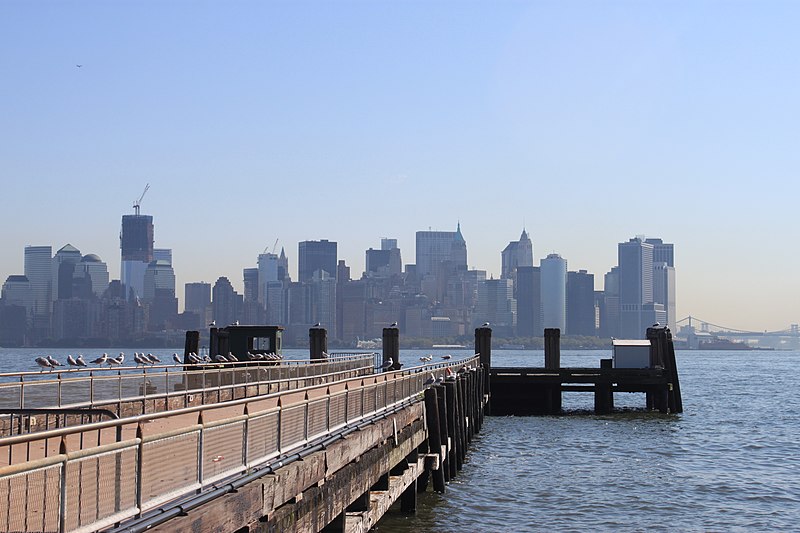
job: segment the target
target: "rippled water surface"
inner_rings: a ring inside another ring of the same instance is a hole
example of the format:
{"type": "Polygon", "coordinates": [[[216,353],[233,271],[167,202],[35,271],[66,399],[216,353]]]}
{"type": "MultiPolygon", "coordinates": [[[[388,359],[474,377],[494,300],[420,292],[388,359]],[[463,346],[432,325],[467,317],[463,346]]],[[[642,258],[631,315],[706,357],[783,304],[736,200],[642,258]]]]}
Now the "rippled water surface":
{"type": "MultiPolygon", "coordinates": [[[[663,530],[676,531],[800,531],[800,405],[795,374],[800,352],[678,352],[678,359],[684,407],[681,416],[628,412],[606,416],[574,415],[551,417],[487,417],[482,432],[472,444],[467,463],[444,495],[422,494],[416,516],[394,512],[379,523],[379,531],[427,531],[434,532],[509,531],[663,530]]],[[[493,352],[493,366],[542,365],[542,353],[499,351],[493,352]]],[[[607,352],[565,352],[561,357],[563,366],[597,366],[599,357],[609,357],[607,352]]],[[[590,394],[564,393],[564,406],[572,409],[591,408],[593,400],[590,394]]],[[[645,397],[640,394],[616,394],[616,405],[643,406],[645,397]]]]}
{"type": "MultiPolygon", "coordinates": [[[[394,509],[377,525],[380,532],[584,531],[589,530],[639,531],[800,531],[800,397],[796,374],[800,352],[718,352],[677,352],[685,413],[677,416],[628,411],[607,416],[585,414],[550,417],[487,417],[481,434],[472,443],[465,466],[443,496],[430,492],[420,495],[417,514],[407,516],[394,509]]],[[[494,350],[493,366],[542,366],[543,352],[494,350]]],[[[0,350],[0,360],[6,369],[37,370],[32,362],[39,350],[0,350]]],[[[562,366],[599,366],[599,359],[610,355],[608,351],[563,352],[562,366]]],[[[594,404],[591,394],[565,392],[563,406],[569,410],[590,410],[594,404]]],[[[643,407],[643,394],[616,394],[617,407],[643,407]]],[[[411,367],[425,351],[402,351],[401,362],[411,367]]],[[[52,353],[63,361],[72,350],[57,350],[52,353]]],[[[307,357],[307,352],[286,350],[286,356],[307,357]]],[[[84,358],[95,357],[104,350],[86,350],[84,358]]],[[[471,353],[466,350],[452,353],[458,357],[471,353]]],[[[158,353],[164,361],[172,353],[158,353]]]]}

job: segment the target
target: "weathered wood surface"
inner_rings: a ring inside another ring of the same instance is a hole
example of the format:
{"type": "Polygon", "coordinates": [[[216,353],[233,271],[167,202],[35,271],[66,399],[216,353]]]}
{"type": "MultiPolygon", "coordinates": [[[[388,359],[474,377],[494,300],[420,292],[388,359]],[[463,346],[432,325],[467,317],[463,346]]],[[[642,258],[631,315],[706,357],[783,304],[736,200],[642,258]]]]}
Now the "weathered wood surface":
{"type": "Polygon", "coordinates": [[[332,444],[326,449],[313,453],[239,489],[236,493],[227,494],[206,504],[182,517],[177,517],[153,529],[153,531],[236,531],[246,527],[251,531],[266,532],[319,531],[339,517],[352,502],[365,493],[384,475],[414,451],[427,437],[424,421],[424,406],[420,401],[396,413],[389,418],[377,421],[332,444]],[[395,424],[397,429],[397,442],[395,442],[395,424]]]}

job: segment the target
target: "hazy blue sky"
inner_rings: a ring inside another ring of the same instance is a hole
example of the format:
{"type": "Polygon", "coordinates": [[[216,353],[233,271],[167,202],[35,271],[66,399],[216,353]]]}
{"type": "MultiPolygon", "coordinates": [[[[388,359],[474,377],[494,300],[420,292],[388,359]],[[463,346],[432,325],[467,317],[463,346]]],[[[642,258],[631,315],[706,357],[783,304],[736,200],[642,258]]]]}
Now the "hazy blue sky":
{"type": "Polygon", "coordinates": [[[547,253],[560,252],[571,268],[593,271],[598,289],[617,258],[617,243],[641,233],[675,243],[679,318],[690,315],[734,328],[779,329],[800,321],[800,253],[797,222],[800,106],[800,2],[411,2],[405,1],[321,2],[45,2],[4,0],[0,5],[0,219],[2,223],[0,277],[23,272],[23,246],[71,244],[108,262],[112,278],[119,278],[119,223],[149,182],[141,213],[154,215],[156,247],[172,247],[181,300],[184,283],[227,276],[241,289],[242,268],[255,266],[257,255],[280,238],[296,277],[298,240],[334,239],[356,278],[364,268],[364,250],[385,237],[397,238],[406,264],[414,261],[415,230],[453,230],[460,219],[471,265],[499,276],[501,250],[526,227],[533,241],[536,265],[547,253]]]}

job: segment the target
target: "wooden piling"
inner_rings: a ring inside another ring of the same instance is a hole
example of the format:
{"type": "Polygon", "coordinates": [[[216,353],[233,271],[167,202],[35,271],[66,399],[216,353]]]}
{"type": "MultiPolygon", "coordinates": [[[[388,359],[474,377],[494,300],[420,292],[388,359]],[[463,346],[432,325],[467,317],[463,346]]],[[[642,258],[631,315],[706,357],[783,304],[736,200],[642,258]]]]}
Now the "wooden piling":
{"type": "Polygon", "coordinates": [[[442,454],[442,467],[444,471],[444,477],[446,482],[451,481],[450,468],[450,456],[449,451],[452,445],[449,436],[448,412],[446,398],[446,387],[442,384],[436,386],[441,439],[444,450],[442,454]]]}
{"type": "Polygon", "coordinates": [[[456,385],[454,381],[445,381],[444,385],[446,408],[447,432],[448,441],[449,445],[448,450],[448,467],[450,480],[456,478],[458,467],[458,443],[456,425],[456,385]]]}
{"type": "MultiPolygon", "coordinates": [[[[613,385],[609,377],[608,380],[604,380],[600,381],[595,384],[595,414],[606,414],[611,412],[614,406],[613,399],[613,385]]],[[[613,360],[611,359],[600,359],[600,369],[611,369],[613,360]]]]}
{"type": "Polygon", "coordinates": [[[401,366],[399,354],[399,329],[392,325],[391,327],[383,328],[382,339],[383,358],[382,359],[385,364],[390,358],[393,362],[393,363],[389,370],[399,370],[401,366]]]}
{"type": "Polygon", "coordinates": [[[444,463],[442,455],[442,437],[438,394],[440,387],[433,387],[426,388],[424,396],[426,419],[426,424],[428,433],[429,451],[440,456],[439,469],[432,471],[433,485],[434,491],[441,493],[445,492],[446,481],[443,467],[444,463]]]}
{"type": "MultiPolygon", "coordinates": [[[[551,371],[560,371],[560,328],[546,328],[544,332],[545,368],[551,371]]],[[[562,407],[562,392],[560,383],[554,383],[548,387],[546,394],[547,412],[551,414],[556,414],[560,412],[562,407]]]]}
{"type": "Polygon", "coordinates": [[[192,353],[199,354],[199,339],[200,335],[199,331],[186,331],[184,352],[183,359],[184,364],[189,364],[188,354],[192,353]]]}
{"type": "Polygon", "coordinates": [[[327,330],[323,327],[319,326],[315,326],[309,329],[309,339],[310,359],[313,361],[321,362],[327,359],[327,330]]]}
{"type": "MultiPolygon", "coordinates": [[[[491,343],[492,329],[487,326],[483,326],[475,329],[475,353],[479,354],[481,366],[485,371],[484,382],[483,386],[484,394],[490,397],[490,386],[489,375],[491,367],[491,343]]],[[[486,405],[486,409],[490,411],[490,402],[486,405]]]]}

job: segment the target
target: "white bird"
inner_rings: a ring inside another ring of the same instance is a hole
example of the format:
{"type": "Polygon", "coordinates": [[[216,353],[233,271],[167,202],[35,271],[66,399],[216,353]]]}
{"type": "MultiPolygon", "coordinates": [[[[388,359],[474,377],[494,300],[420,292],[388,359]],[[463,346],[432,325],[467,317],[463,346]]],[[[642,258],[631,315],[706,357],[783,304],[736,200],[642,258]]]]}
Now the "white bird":
{"type": "Polygon", "coordinates": [[[235,320],[233,324],[234,326],[238,326],[239,325],[239,321],[237,320],[235,320]]]}
{"type": "Polygon", "coordinates": [[[146,359],[146,356],[143,355],[135,352],[133,356],[134,361],[135,361],[137,366],[141,365],[145,365],[149,364],[149,360],[146,359]]]}
{"type": "Polygon", "coordinates": [[[108,359],[108,357],[107,353],[103,353],[102,356],[95,359],[90,362],[94,364],[102,365],[106,363],[108,359]]]}
{"type": "Polygon", "coordinates": [[[381,369],[386,370],[392,367],[394,363],[391,357],[387,361],[385,361],[381,367],[381,369]]]}
{"type": "Polygon", "coordinates": [[[42,369],[46,368],[51,369],[53,368],[49,361],[46,357],[40,357],[35,357],[35,361],[42,369]]]}
{"type": "Polygon", "coordinates": [[[213,361],[222,363],[228,361],[222,354],[218,354],[213,357],[213,361]]]}
{"type": "Polygon", "coordinates": [[[210,327],[215,327],[216,325],[216,321],[214,320],[212,320],[209,324],[210,327]]]}
{"type": "Polygon", "coordinates": [[[489,327],[490,323],[488,322],[484,322],[482,325],[482,327],[489,327]]]}
{"type": "Polygon", "coordinates": [[[396,321],[389,325],[391,326],[388,327],[392,328],[396,328],[398,325],[398,323],[396,321]]]}
{"type": "Polygon", "coordinates": [[[226,359],[230,362],[237,362],[240,360],[231,352],[230,351],[226,357],[226,359]]]}
{"type": "Polygon", "coordinates": [[[69,366],[78,366],[78,364],[71,354],[70,353],[67,357],[67,362],[69,366]]]}
{"type": "Polygon", "coordinates": [[[436,376],[432,373],[431,373],[429,378],[424,382],[424,385],[427,386],[434,384],[436,381],[436,376]]]}
{"type": "Polygon", "coordinates": [[[78,366],[86,367],[87,365],[88,364],[84,361],[82,353],[81,355],[80,353],[76,360],[77,367],[78,366]]]}
{"type": "Polygon", "coordinates": [[[151,364],[160,363],[161,363],[161,360],[156,356],[151,353],[148,353],[147,356],[151,364]]]}
{"type": "Polygon", "coordinates": [[[62,364],[50,355],[48,355],[47,358],[48,361],[52,367],[60,366],[64,366],[62,364]]]}
{"type": "Polygon", "coordinates": [[[189,362],[197,364],[203,361],[196,353],[193,352],[188,355],[189,362]]]}
{"type": "Polygon", "coordinates": [[[176,353],[174,353],[173,356],[173,360],[178,364],[183,364],[183,361],[180,356],[176,353]]]}
{"type": "Polygon", "coordinates": [[[109,366],[116,365],[122,365],[125,359],[125,354],[121,352],[119,356],[116,358],[108,358],[107,362],[109,366]]]}

